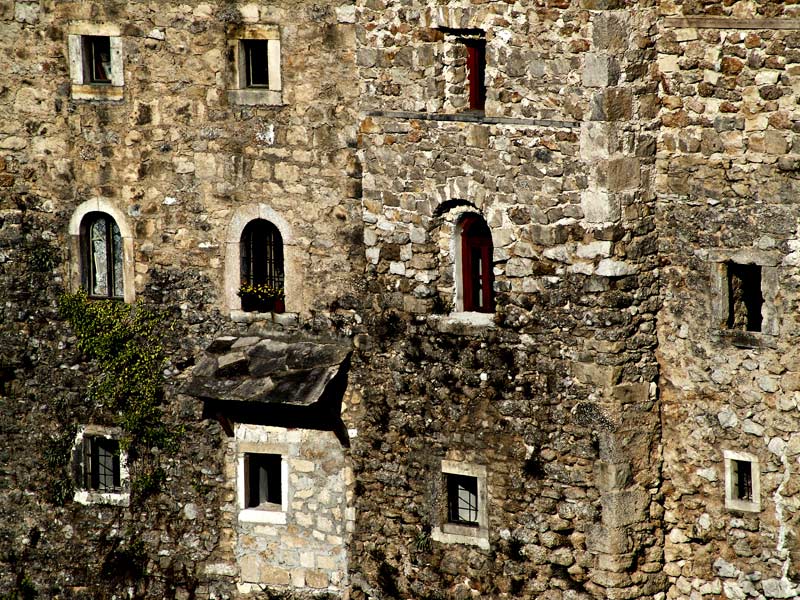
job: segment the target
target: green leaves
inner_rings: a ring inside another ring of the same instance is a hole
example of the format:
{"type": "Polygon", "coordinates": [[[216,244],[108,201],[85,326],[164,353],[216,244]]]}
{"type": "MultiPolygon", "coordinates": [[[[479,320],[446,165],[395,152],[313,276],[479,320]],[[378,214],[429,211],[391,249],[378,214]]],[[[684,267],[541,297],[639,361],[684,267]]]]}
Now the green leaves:
{"type": "Polygon", "coordinates": [[[163,421],[160,404],[163,398],[164,370],[166,359],[165,351],[161,341],[167,330],[165,316],[139,303],[132,305],[112,300],[90,300],[84,290],[73,294],[63,294],[59,300],[59,312],[71,325],[77,337],[79,349],[90,358],[96,361],[101,373],[89,383],[89,395],[92,400],[106,407],[116,415],[118,424],[127,434],[120,442],[132,458],[145,453],[150,449],[173,450],[176,443],[177,431],[168,427],[163,421]]]}

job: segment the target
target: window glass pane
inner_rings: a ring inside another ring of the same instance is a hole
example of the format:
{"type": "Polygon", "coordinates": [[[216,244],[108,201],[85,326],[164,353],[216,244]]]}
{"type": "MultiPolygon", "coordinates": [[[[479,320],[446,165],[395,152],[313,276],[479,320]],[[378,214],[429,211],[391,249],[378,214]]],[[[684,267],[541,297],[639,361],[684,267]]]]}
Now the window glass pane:
{"type": "Polygon", "coordinates": [[[449,521],[459,523],[477,524],[478,520],[478,501],[477,478],[473,477],[449,474],[447,477],[448,485],[449,521]]]}
{"type": "Polygon", "coordinates": [[[84,64],[84,72],[85,80],[89,83],[111,83],[111,62],[110,39],[108,36],[84,36],[83,40],[84,64]]]}
{"type": "Polygon", "coordinates": [[[104,218],[98,218],[91,224],[90,231],[90,250],[91,254],[90,259],[91,263],[90,268],[91,273],[90,288],[90,294],[96,296],[108,296],[108,264],[106,230],[106,223],[104,218]]]}
{"type": "Polygon", "coordinates": [[[120,298],[124,297],[123,282],[123,263],[122,240],[118,226],[112,221],[111,225],[112,237],[112,243],[111,245],[113,257],[113,296],[120,298]]]}
{"type": "Polygon", "coordinates": [[[112,491],[119,488],[120,480],[119,446],[117,441],[98,437],[90,439],[91,449],[90,469],[91,471],[91,488],[100,491],[112,491]]]}

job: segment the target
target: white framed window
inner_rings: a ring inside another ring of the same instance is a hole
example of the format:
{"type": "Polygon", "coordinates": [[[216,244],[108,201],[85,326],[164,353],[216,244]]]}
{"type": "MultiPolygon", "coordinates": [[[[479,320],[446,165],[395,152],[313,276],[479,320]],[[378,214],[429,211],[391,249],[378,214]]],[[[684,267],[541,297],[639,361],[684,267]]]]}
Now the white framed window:
{"type": "Polygon", "coordinates": [[[488,496],[486,466],[447,460],[441,460],[441,492],[442,504],[438,509],[440,524],[432,529],[432,539],[439,542],[475,545],[485,549],[489,549],[488,520],[488,496]]]}
{"type": "Polygon", "coordinates": [[[87,425],[80,428],[74,441],[72,451],[74,476],[76,490],[74,496],[75,501],[84,504],[101,503],[127,506],[129,502],[129,477],[126,453],[121,449],[119,439],[121,433],[120,429],[91,425],[87,425]]]}
{"type": "Polygon", "coordinates": [[[748,512],[760,512],[761,508],[760,499],[760,472],[758,459],[752,454],[734,451],[724,450],[723,455],[725,465],[725,506],[729,510],[748,512]]]}
{"type": "Polygon", "coordinates": [[[84,100],[123,100],[124,74],[122,40],[118,26],[106,24],[86,23],[72,23],[69,29],[68,42],[69,60],[73,99],[84,100]]]}
{"type": "Polygon", "coordinates": [[[228,29],[228,51],[231,62],[231,82],[228,93],[231,103],[249,105],[282,105],[281,51],[280,30],[274,25],[257,25],[247,24],[228,29]]]}
{"type": "Polygon", "coordinates": [[[240,521],[259,523],[286,524],[287,516],[289,489],[288,464],[286,458],[287,448],[270,444],[239,442],[237,453],[237,496],[240,521]]]}

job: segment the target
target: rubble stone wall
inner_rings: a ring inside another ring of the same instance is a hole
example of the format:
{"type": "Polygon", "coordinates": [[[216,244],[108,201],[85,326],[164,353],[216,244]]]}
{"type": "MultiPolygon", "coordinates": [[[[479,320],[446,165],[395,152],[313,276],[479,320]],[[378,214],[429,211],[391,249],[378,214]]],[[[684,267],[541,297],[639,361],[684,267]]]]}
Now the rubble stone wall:
{"type": "Polygon", "coordinates": [[[798,562],[797,417],[797,226],[796,199],[798,191],[798,21],[764,21],[764,17],[797,15],[792,3],[739,2],[724,8],[713,3],[682,3],[683,15],[726,15],[715,21],[686,19],[661,25],[658,64],[663,80],[657,180],[659,245],[662,262],[664,308],[659,317],[659,354],[664,434],[665,569],[670,581],[669,598],[730,597],[786,598],[798,596],[798,562]],[[760,266],[761,331],[732,330],[728,323],[730,289],[726,273],[730,263],[760,266]],[[725,453],[751,456],[760,485],[759,510],[741,511],[726,503],[726,486],[733,476],[725,463],[725,453]]]}

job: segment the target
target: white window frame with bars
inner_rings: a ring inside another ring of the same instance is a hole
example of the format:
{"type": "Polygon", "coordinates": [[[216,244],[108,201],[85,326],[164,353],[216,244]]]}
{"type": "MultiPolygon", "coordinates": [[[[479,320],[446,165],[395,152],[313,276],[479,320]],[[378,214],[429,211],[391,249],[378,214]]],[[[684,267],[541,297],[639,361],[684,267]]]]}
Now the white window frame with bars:
{"type": "Polygon", "coordinates": [[[73,499],[80,504],[108,504],[125,506],[129,504],[130,495],[129,474],[127,462],[127,454],[118,446],[122,431],[118,428],[107,427],[94,425],[85,425],[78,430],[72,446],[73,466],[76,488],[73,499]],[[97,475],[99,479],[99,462],[95,463],[99,448],[95,443],[100,440],[114,443],[119,456],[103,455],[112,459],[112,478],[119,480],[116,484],[112,482],[111,490],[99,483],[95,484],[95,465],[98,466],[97,475]]]}
{"type": "Polygon", "coordinates": [[[279,524],[286,524],[289,494],[289,478],[287,458],[288,446],[280,444],[266,444],[258,442],[238,442],[237,447],[237,502],[239,510],[238,519],[244,522],[279,524]],[[261,456],[279,457],[270,468],[279,468],[279,474],[271,474],[270,478],[274,477],[278,478],[280,487],[279,496],[280,502],[261,501],[255,506],[251,500],[252,469],[257,467],[258,463],[255,458],[261,456]]]}
{"type": "Polygon", "coordinates": [[[72,98],[78,100],[109,100],[118,101],[124,99],[124,69],[122,37],[118,26],[111,24],[76,22],[70,24],[67,38],[70,70],[72,98]],[[108,39],[108,57],[103,66],[107,69],[107,77],[103,78],[94,77],[91,72],[93,62],[91,54],[94,48],[93,42],[99,42],[108,39]]]}
{"type": "Polygon", "coordinates": [[[443,501],[438,511],[441,520],[440,524],[432,529],[432,539],[438,542],[451,544],[455,543],[479,546],[484,549],[489,549],[487,471],[485,466],[444,459],[441,462],[441,472],[440,495],[443,501]]]}
{"type": "Polygon", "coordinates": [[[280,31],[277,26],[269,25],[246,24],[232,27],[228,29],[228,52],[232,65],[228,95],[229,101],[235,104],[246,105],[282,105],[281,49],[280,31]],[[256,45],[266,50],[267,83],[254,83],[250,73],[252,65],[252,53],[257,50],[256,45]]]}
{"type": "Polygon", "coordinates": [[[760,471],[758,458],[753,454],[737,451],[723,450],[725,477],[725,508],[732,511],[757,512],[761,511],[760,471]],[[749,474],[745,475],[744,467],[749,467],[749,474]],[[743,493],[742,487],[746,488],[743,493]]]}

